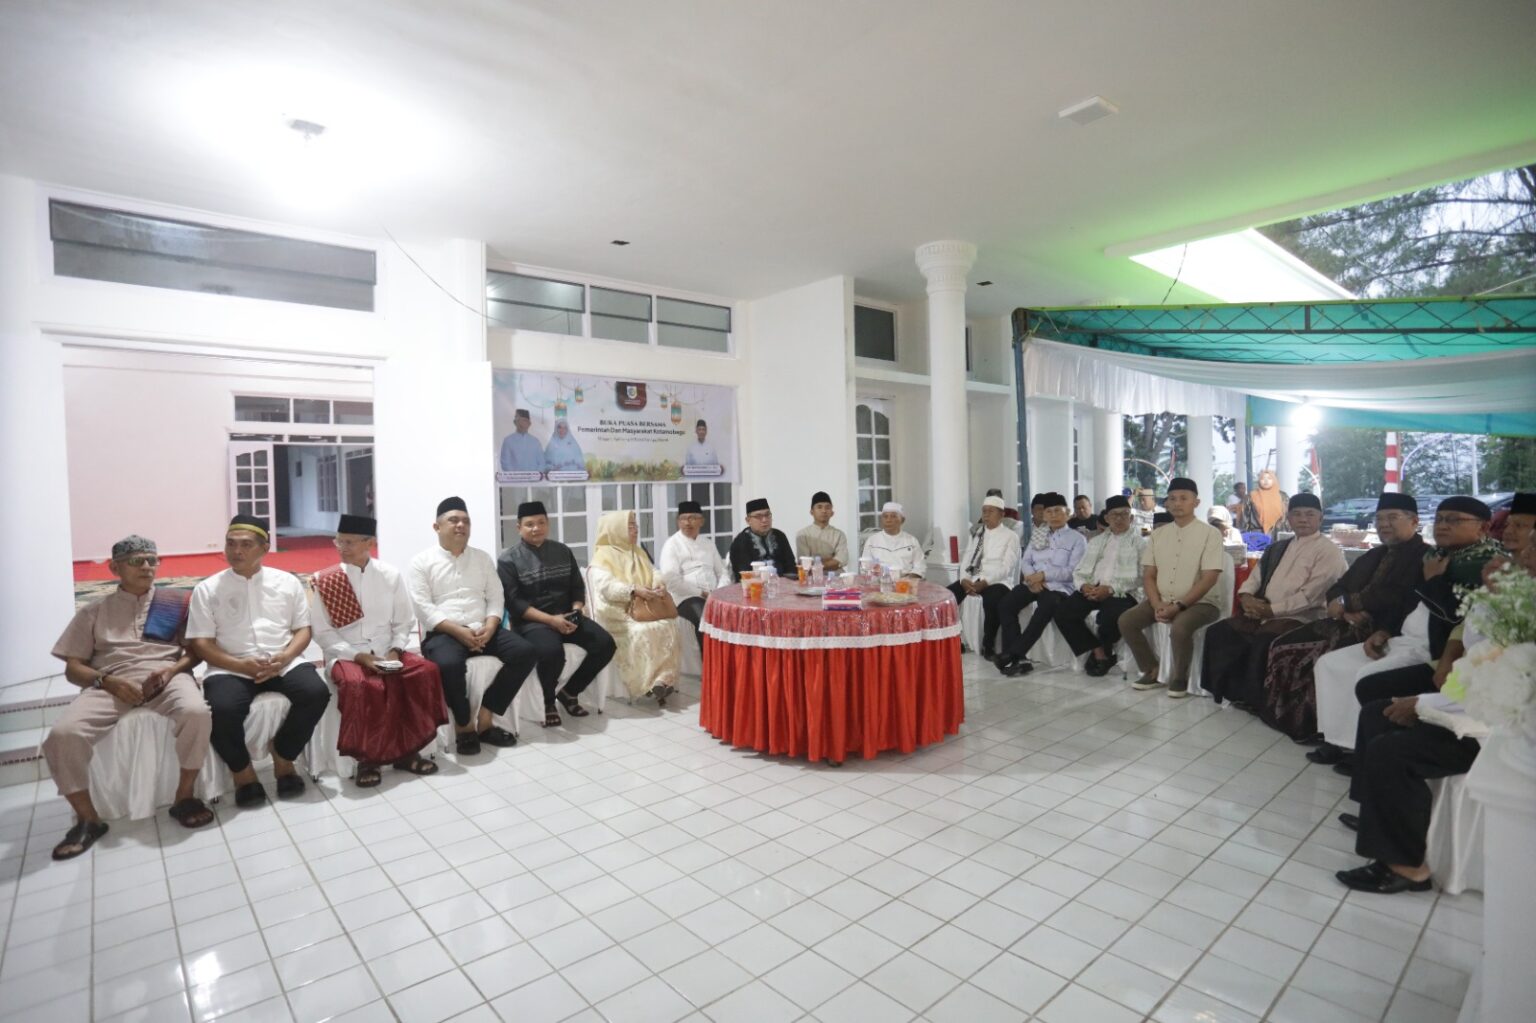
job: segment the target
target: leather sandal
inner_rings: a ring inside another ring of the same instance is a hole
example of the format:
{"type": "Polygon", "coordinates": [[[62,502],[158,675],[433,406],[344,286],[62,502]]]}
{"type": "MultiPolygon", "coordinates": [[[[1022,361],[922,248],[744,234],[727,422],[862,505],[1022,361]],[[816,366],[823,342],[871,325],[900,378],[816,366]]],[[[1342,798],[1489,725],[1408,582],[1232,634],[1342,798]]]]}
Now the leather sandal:
{"type": "Polygon", "coordinates": [[[576,718],[589,716],[589,712],[580,706],[577,697],[566,693],[561,692],[556,694],[556,699],[569,715],[576,718]]]}
{"type": "Polygon", "coordinates": [[[71,859],[82,854],[110,829],[106,822],[98,820],[93,822],[78,821],[69,829],[61,842],[52,850],[52,859],[57,861],[71,859]]]}
{"type": "Polygon", "coordinates": [[[477,738],[481,743],[501,748],[511,747],[517,745],[517,736],[511,732],[499,726],[494,725],[479,732],[477,738]]]}
{"type": "Polygon", "coordinates": [[[258,805],[267,801],[267,794],[262,784],[258,781],[240,785],[235,792],[235,800],[237,807],[245,807],[258,805]]]}
{"type": "Polygon", "coordinates": [[[205,826],[213,821],[214,815],[203,801],[192,796],[179,801],[169,808],[168,815],[189,829],[205,826]]]}
{"type": "Polygon", "coordinates": [[[551,705],[547,705],[545,709],[545,715],[542,724],[543,727],[547,728],[560,726],[563,722],[555,706],[551,705]]]}
{"type": "Polygon", "coordinates": [[[455,750],[459,756],[472,756],[481,753],[481,744],[477,732],[457,732],[455,750]]]}
{"type": "Polygon", "coordinates": [[[378,766],[359,764],[354,779],[357,788],[368,788],[377,787],[381,782],[382,777],[378,766]]]}
{"type": "Polygon", "coordinates": [[[298,772],[294,771],[277,777],[276,782],[277,795],[281,798],[292,798],[302,794],[305,788],[305,784],[298,772]]]}
{"type": "Polygon", "coordinates": [[[421,776],[432,775],[438,773],[438,766],[434,761],[415,755],[400,758],[391,764],[393,768],[421,776]]]}

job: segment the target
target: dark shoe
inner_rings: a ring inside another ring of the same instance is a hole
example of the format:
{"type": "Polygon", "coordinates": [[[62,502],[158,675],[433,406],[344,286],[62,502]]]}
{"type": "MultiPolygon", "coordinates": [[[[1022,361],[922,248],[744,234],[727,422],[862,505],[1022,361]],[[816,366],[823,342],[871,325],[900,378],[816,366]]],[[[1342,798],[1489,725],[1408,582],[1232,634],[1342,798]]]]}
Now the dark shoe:
{"type": "Polygon", "coordinates": [[[53,860],[66,860],[81,855],[110,829],[106,822],[98,820],[91,822],[78,821],[67,831],[63,840],[54,847],[51,855],[53,860]]]}
{"type": "Polygon", "coordinates": [[[1130,685],[1134,690],[1143,691],[1154,689],[1164,685],[1157,677],[1158,670],[1154,669],[1153,671],[1143,674],[1130,685]]]}
{"type": "Polygon", "coordinates": [[[1293,739],[1294,744],[1305,746],[1319,746],[1325,742],[1321,733],[1314,733],[1311,735],[1293,739]]]}
{"type": "Polygon", "coordinates": [[[267,800],[267,793],[259,781],[238,786],[235,793],[235,800],[237,807],[245,807],[259,805],[267,800]]]}
{"type": "Polygon", "coordinates": [[[994,651],[990,649],[987,649],[980,653],[984,660],[995,663],[997,660],[999,655],[994,651]]]}
{"type": "Polygon", "coordinates": [[[1337,872],[1336,876],[1339,881],[1352,890],[1378,894],[1391,894],[1428,891],[1432,889],[1432,880],[1428,878],[1420,881],[1414,881],[1392,870],[1382,862],[1378,861],[1350,870],[1337,872]]]}
{"type": "Polygon", "coordinates": [[[168,811],[169,816],[188,828],[192,829],[204,826],[215,820],[212,812],[203,801],[195,797],[189,797],[174,804],[168,811]]]}
{"type": "Polygon", "coordinates": [[[500,748],[514,747],[517,743],[517,736],[509,731],[498,726],[493,726],[478,733],[478,742],[500,748]]]}
{"type": "Polygon", "coordinates": [[[1112,656],[1108,658],[1097,658],[1090,655],[1085,666],[1085,673],[1092,677],[1104,677],[1117,665],[1118,659],[1112,656]]]}
{"type": "Polygon", "coordinates": [[[1350,755],[1350,751],[1330,743],[1324,742],[1321,745],[1305,754],[1306,759],[1314,764],[1329,765],[1339,763],[1350,755]]]}
{"type": "Polygon", "coordinates": [[[1342,776],[1352,778],[1354,774],[1353,762],[1353,758],[1351,757],[1333,765],[1333,771],[1342,776]]]}
{"type": "Polygon", "coordinates": [[[472,756],[481,753],[481,744],[478,735],[473,732],[457,732],[455,751],[459,756],[472,756]]]}
{"type": "Polygon", "coordinates": [[[1358,815],[1350,813],[1340,813],[1337,820],[1347,829],[1354,832],[1358,832],[1359,828],[1359,819],[1358,815]]]}
{"type": "Polygon", "coordinates": [[[998,653],[992,661],[1000,673],[1006,675],[1009,668],[1014,662],[1015,659],[1005,653],[998,653]]]}
{"type": "Polygon", "coordinates": [[[1030,673],[1033,669],[1032,663],[1027,659],[1018,659],[1010,662],[1008,666],[1002,673],[1007,677],[1016,677],[1030,673]]]}
{"type": "Polygon", "coordinates": [[[1174,699],[1182,699],[1190,696],[1187,679],[1183,681],[1171,682],[1168,684],[1167,697],[1174,699]]]}
{"type": "Polygon", "coordinates": [[[276,788],[278,796],[285,799],[297,797],[304,792],[305,784],[298,772],[294,772],[280,776],[276,780],[276,788]]]}

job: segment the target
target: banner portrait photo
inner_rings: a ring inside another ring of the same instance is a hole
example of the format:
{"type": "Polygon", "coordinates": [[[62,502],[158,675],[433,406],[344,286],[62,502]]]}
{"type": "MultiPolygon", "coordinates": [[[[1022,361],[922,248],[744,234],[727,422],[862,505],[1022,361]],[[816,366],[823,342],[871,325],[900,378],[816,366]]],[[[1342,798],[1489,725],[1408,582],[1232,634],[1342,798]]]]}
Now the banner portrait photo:
{"type": "Polygon", "coordinates": [[[739,483],[736,435],[736,404],[734,387],[641,380],[629,380],[574,374],[496,370],[493,385],[493,418],[496,434],[496,477],[498,484],[677,481],[692,479],[739,483]]]}

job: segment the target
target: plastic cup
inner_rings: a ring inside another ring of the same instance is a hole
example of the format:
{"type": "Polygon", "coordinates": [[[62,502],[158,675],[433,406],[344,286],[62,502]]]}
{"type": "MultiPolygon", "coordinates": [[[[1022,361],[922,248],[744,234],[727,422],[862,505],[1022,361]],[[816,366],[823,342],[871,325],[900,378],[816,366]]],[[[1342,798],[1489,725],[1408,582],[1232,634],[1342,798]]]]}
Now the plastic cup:
{"type": "Polygon", "coordinates": [[[749,602],[760,602],[763,598],[764,588],[764,584],[762,580],[753,579],[746,584],[746,595],[749,602]]]}
{"type": "Polygon", "coordinates": [[[895,592],[902,594],[910,593],[912,585],[910,580],[902,578],[895,581],[895,592]]]}

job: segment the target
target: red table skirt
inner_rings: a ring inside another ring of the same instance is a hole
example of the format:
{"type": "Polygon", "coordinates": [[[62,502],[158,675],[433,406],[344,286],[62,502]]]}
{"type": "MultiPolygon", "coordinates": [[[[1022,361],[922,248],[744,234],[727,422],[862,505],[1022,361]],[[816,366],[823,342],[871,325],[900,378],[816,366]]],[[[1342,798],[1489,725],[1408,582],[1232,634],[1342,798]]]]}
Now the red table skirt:
{"type": "Polygon", "coordinates": [[[871,759],[885,749],[907,753],[957,732],[964,717],[963,683],[958,636],[894,645],[800,649],[776,649],[736,644],[711,637],[704,644],[700,722],[711,734],[734,745],[770,753],[840,762],[854,752],[871,759]]]}

